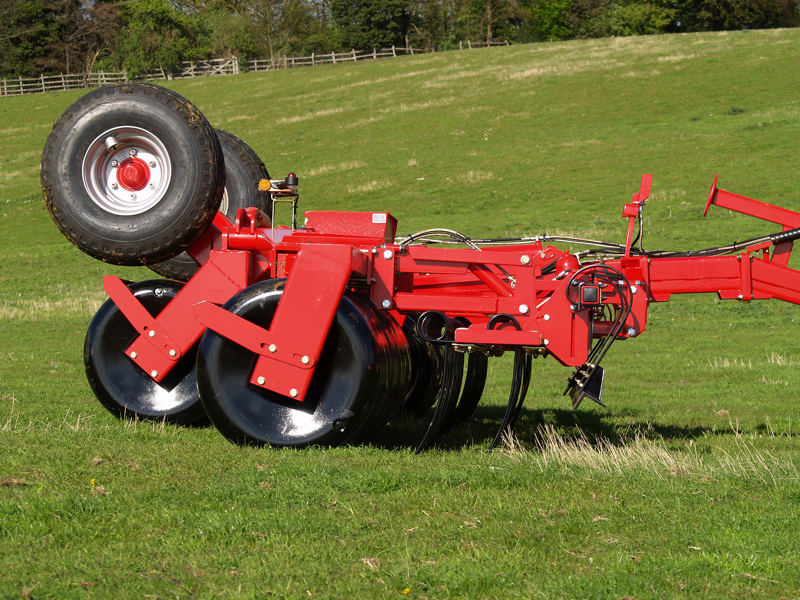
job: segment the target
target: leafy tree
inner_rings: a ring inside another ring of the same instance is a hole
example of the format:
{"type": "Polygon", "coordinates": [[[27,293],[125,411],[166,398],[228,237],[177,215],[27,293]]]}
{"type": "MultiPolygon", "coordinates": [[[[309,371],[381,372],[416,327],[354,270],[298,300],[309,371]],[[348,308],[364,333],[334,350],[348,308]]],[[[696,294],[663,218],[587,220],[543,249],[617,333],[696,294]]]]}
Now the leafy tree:
{"type": "Polygon", "coordinates": [[[209,52],[208,46],[199,44],[202,33],[202,23],[185,12],[178,10],[166,0],[129,0],[124,6],[124,30],[117,39],[115,50],[116,58],[119,64],[132,75],[137,75],[160,67],[166,70],[174,66],[181,61],[205,58],[209,52]]]}
{"type": "Polygon", "coordinates": [[[408,18],[403,0],[331,0],[331,12],[336,30],[337,40],[341,48],[363,49],[385,47],[402,44],[408,27],[408,18]]]}

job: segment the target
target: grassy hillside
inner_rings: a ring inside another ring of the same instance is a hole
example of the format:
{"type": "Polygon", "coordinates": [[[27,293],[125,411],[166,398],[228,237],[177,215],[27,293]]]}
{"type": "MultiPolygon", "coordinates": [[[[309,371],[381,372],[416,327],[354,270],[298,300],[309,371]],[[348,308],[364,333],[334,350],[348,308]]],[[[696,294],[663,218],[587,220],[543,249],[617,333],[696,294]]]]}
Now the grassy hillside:
{"type": "MultiPolygon", "coordinates": [[[[234,448],[214,430],[115,421],[94,399],[83,375],[82,344],[88,322],[103,299],[102,274],[140,280],[152,278],[149,270],[111,267],[81,254],[59,234],[43,207],[38,186],[38,159],[52,123],[82,92],[0,99],[0,233],[0,573],[0,597],[324,597],[531,598],[800,597],[797,452],[800,445],[798,307],[777,303],[722,303],[710,297],[685,297],[652,307],[647,334],[612,349],[605,363],[607,409],[585,405],[575,414],[561,394],[568,371],[549,361],[538,361],[516,444],[487,456],[485,449],[500,420],[511,379],[508,357],[492,361],[488,390],[473,422],[453,432],[439,449],[417,457],[408,452],[410,423],[396,422],[367,446],[329,450],[286,451],[234,448]]],[[[719,209],[700,216],[715,173],[721,188],[800,211],[800,181],[797,175],[800,132],[800,30],[631,38],[518,46],[209,79],[165,83],[197,104],[215,126],[245,139],[266,162],[274,178],[294,170],[300,177],[303,209],[387,210],[398,217],[403,234],[438,225],[476,236],[566,233],[623,241],[621,209],[645,172],[655,174],[652,200],[646,206],[645,248],[694,249],[774,231],[769,224],[719,209]]]]}

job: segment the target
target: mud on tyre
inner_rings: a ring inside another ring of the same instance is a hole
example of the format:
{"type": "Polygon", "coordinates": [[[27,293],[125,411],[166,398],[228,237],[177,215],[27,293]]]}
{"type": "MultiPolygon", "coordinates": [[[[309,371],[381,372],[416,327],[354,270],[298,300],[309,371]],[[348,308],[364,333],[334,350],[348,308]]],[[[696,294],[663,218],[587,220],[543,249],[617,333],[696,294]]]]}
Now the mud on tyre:
{"type": "Polygon", "coordinates": [[[197,108],[178,94],[157,86],[143,83],[105,86],[88,93],[77,101],[58,119],[46,142],[41,165],[41,183],[48,210],[63,234],[84,252],[107,262],[123,265],[152,264],[175,256],[194,242],[211,223],[223,196],[225,174],[222,150],[213,129],[197,108]]]}

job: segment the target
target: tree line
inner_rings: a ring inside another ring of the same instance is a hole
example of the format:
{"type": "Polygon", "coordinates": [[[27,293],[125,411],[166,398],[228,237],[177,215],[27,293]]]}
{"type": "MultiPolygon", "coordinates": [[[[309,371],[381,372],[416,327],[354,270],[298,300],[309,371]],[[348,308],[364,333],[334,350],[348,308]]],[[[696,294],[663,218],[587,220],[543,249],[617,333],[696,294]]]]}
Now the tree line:
{"type": "Polygon", "coordinates": [[[800,25],[800,0],[1,0],[0,5],[0,76],[19,76],[124,69],[132,76],[161,67],[168,69],[180,61],[235,56],[244,59],[399,46],[441,50],[457,48],[460,41],[506,40],[521,43],[533,41],[688,32],[793,27],[800,25]]]}

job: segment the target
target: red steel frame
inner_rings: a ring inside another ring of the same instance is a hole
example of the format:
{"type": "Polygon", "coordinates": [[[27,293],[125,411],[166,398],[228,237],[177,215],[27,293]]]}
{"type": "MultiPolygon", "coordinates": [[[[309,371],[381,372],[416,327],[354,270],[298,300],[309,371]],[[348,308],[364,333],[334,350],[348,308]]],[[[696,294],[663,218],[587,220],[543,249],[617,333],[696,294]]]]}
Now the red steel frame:
{"type": "MultiPolygon", "coordinates": [[[[107,276],[103,288],[141,335],[126,351],[130,359],[159,382],[208,328],[260,355],[249,382],[302,401],[344,289],[351,289],[369,296],[373,303],[400,318],[403,314],[432,310],[467,319],[470,325],[456,329],[453,342],[467,346],[538,347],[566,366],[580,366],[585,362],[593,340],[609,333],[613,323],[596,319],[591,310],[570,303],[566,291],[570,274],[542,271],[560,259],[575,262],[569,253],[541,243],[493,247],[487,250],[434,248],[418,245],[404,247],[395,243],[396,220],[387,213],[306,211],[306,228],[273,228],[256,209],[239,210],[235,224],[218,214],[211,229],[188,250],[203,267],[156,318],[147,312],[119,278],[107,276]],[[233,295],[256,282],[277,277],[289,277],[269,331],[220,308],[233,295]],[[488,320],[496,314],[513,315],[520,329],[505,321],[490,329],[488,320]]],[[[617,338],[637,337],[646,327],[648,303],[668,300],[672,294],[714,292],[721,298],[746,300],[776,298],[800,305],[800,272],[787,267],[793,242],[779,242],[770,255],[771,242],[756,244],[730,256],[661,258],[630,255],[634,224],[650,191],[652,176],[644,175],[639,193],[622,210],[629,223],[624,256],[604,263],[620,271],[633,300],[631,310],[617,338]]],[[[714,180],[705,211],[713,204],[775,223],[786,231],[800,226],[800,214],[718,189],[714,180]]],[[[601,303],[619,307],[621,302],[617,291],[604,290],[601,303]]]]}

